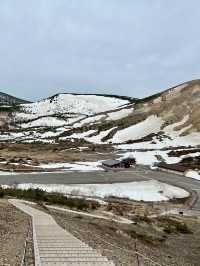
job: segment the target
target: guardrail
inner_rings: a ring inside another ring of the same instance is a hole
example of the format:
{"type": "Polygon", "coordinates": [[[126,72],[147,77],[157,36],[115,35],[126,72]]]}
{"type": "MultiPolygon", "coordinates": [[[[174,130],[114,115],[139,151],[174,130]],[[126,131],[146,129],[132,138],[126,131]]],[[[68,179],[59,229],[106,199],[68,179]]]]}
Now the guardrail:
{"type": "Polygon", "coordinates": [[[187,209],[193,209],[193,207],[196,203],[198,200],[198,193],[196,191],[192,190],[190,197],[188,199],[185,203],[186,204],[184,204],[187,209]]]}
{"type": "Polygon", "coordinates": [[[21,266],[28,266],[26,259],[27,245],[29,237],[30,232],[32,228],[32,224],[30,220],[29,225],[29,226],[26,237],[24,244],[23,254],[22,259],[20,265],[21,266]]]}

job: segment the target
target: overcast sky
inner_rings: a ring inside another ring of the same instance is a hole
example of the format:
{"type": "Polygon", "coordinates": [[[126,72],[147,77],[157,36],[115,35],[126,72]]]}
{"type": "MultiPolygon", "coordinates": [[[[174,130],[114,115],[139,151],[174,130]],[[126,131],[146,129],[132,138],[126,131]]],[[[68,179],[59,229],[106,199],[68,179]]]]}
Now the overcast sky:
{"type": "Polygon", "coordinates": [[[199,0],[172,0],[166,1],[158,0],[37,0],[0,0],[0,90],[17,96],[33,100],[43,98],[59,92],[108,93],[141,97],[151,94],[187,80],[200,78],[200,24],[199,20],[200,8],[199,0]]]}

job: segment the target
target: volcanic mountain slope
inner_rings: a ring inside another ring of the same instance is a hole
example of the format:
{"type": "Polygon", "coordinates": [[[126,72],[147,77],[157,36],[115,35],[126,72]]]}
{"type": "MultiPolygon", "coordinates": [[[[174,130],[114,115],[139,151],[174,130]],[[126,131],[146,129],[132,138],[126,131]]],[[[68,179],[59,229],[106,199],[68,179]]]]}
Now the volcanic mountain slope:
{"type": "MultiPolygon", "coordinates": [[[[153,156],[152,162],[161,156],[166,160],[169,159],[164,150],[168,150],[184,148],[197,148],[200,143],[200,80],[194,80],[174,87],[155,95],[142,99],[134,99],[126,97],[98,95],[59,94],[42,101],[28,104],[21,104],[18,111],[12,113],[12,125],[15,127],[1,135],[1,141],[14,141],[26,143],[38,142],[47,143],[64,143],[76,145],[80,145],[80,140],[83,145],[100,145],[104,144],[113,146],[117,149],[126,151],[130,150],[135,152],[139,150],[148,150],[153,156]]],[[[142,155],[144,161],[144,152],[142,155]]]]}
{"type": "Polygon", "coordinates": [[[5,93],[0,92],[0,129],[3,130],[7,130],[9,129],[11,124],[12,124],[12,113],[17,109],[19,104],[26,103],[28,103],[28,101],[23,100],[7,94],[5,93]]]}
{"type": "Polygon", "coordinates": [[[176,129],[179,129],[188,126],[188,130],[185,130],[185,134],[193,132],[199,132],[200,130],[200,80],[193,81],[187,82],[178,86],[165,91],[162,93],[142,100],[140,104],[137,105],[137,110],[143,113],[150,113],[160,116],[166,122],[163,126],[174,123],[182,121],[184,119],[185,122],[176,129]]]}
{"type": "Polygon", "coordinates": [[[0,107],[8,107],[20,104],[27,103],[29,102],[24,100],[23,100],[7,94],[5,93],[0,92],[0,107]]]}
{"type": "Polygon", "coordinates": [[[70,125],[77,121],[82,119],[96,114],[102,112],[106,112],[110,110],[125,106],[131,102],[131,99],[124,97],[121,98],[116,96],[89,95],[72,94],[59,94],[42,101],[29,104],[24,104],[20,106],[20,111],[15,114],[15,120],[20,127],[24,128],[46,126],[54,127],[62,125],[70,125]]]}
{"type": "MultiPolygon", "coordinates": [[[[171,138],[171,139],[176,138],[177,142],[180,137],[187,136],[188,144],[190,144],[189,138],[194,144],[200,144],[199,131],[200,133],[200,81],[196,80],[182,84],[178,86],[165,91],[162,93],[138,101],[134,106],[134,111],[119,125],[117,133],[113,137],[112,142],[117,143],[124,143],[137,140],[146,137],[153,139],[154,135],[171,138]]],[[[176,145],[180,145],[178,141],[176,145]]],[[[187,145],[187,140],[185,144],[187,145]]]]}
{"type": "Polygon", "coordinates": [[[159,148],[173,146],[181,146],[196,145],[200,144],[200,92],[200,80],[185,83],[156,95],[140,100],[138,100],[123,107],[84,118],[73,124],[64,135],[66,134],[66,137],[62,136],[62,140],[72,138],[83,138],[90,142],[98,143],[127,144],[131,147],[130,143],[138,143],[144,140],[146,145],[155,144],[152,146],[159,148]]]}

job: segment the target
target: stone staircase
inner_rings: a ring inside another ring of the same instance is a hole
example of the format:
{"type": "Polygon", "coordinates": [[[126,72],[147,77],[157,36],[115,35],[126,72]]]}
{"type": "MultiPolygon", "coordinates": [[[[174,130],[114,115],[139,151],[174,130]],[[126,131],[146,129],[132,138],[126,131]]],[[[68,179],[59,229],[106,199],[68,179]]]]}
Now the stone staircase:
{"type": "Polygon", "coordinates": [[[35,266],[60,266],[64,265],[79,266],[77,265],[86,266],[114,266],[114,263],[103,256],[81,241],[65,230],[60,227],[50,215],[27,205],[22,201],[13,199],[8,201],[18,208],[32,217],[33,229],[34,250],[35,258],[35,266]]]}

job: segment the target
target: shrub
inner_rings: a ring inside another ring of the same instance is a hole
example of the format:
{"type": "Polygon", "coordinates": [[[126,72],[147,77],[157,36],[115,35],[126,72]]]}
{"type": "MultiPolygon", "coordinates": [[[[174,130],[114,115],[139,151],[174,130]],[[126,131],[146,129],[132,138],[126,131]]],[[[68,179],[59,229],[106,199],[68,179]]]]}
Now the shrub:
{"type": "Polygon", "coordinates": [[[134,217],[134,221],[138,223],[141,222],[151,223],[151,220],[146,214],[142,216],[137,215],[139,216],[134,217]]]}
{"type": "Polygon", "coordinates": [[[172,226],[168,225],[166,225],[163,230],[165,233],[170,234],[174,232],[174,230],[172,226]]]}
{"type": "Polygon", "coordinates": [[[3,198],[5,195],[4,191],[0,186],[0,198],[3,198]]]}
{"type": "Polygon", "coordinates": [[[131,230],[126,232],[130,237],[134,239],[138,239],[149,244],[155,245],[156,244],[160,242],[162,242],[166,239],[162,236],[157,236],[159,235],[155,236],[157,235],[154,236],[146,232],[142,233],[143,232],[136,232],[135,230],[131,230]]]}
{"type": "Polygon", "coordinates": [[[100,205],[98,202],[90,200],[86,200],[81,198],[71,198],[59,193],[47,193],[47,192],[40,189],[33,189],[31,188],[27,190],[23,190],[15,188],[10,188],[4,189],[0,188],[0,198],[2,192],[2,197],[6,195],[6,196],[15,197],[21,199],[25,199],[35,201],[39,203],[44,202],[51,204],[63,205],[68,207],[70,208],[74,208],[80,210],[87,210],[91,209],[94,210],[100,207],[100,205]]]}
{"type": "Polygon", "coordinates": [[[179,223],[176,225],[176,229],[178,233],[179,232],[183,234],[191,234],[192,232],[185,223],[179,223]]]}
{"type": "Polygon", "coordinates": [[[159,220],[157,221],[161,222],[161,227],[164,224],[163,228],[164,227],[163,231],[166,233],[170,234],[171,233],[176,233],[189,234],[193,232],[188,228],[187,224],[181,222],[174,219],[173,219],[166,217],[161,217],[157,219],[159,220]]]}

